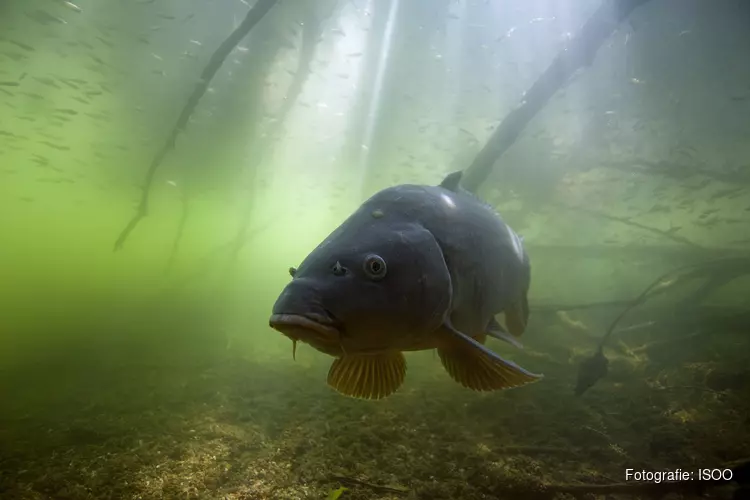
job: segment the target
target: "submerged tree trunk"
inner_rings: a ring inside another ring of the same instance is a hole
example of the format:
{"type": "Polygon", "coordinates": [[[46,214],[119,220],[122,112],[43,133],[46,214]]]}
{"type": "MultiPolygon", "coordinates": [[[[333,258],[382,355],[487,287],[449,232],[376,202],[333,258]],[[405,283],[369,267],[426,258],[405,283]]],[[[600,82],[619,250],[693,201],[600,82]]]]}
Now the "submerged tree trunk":
{"type": "Polygon", "coordinates": [[[466,170],[462,180],[462,186],[469,191],[475,193],[491,173],[495,164],[512,145],[527,125],[546,104],[555,93],[566,83],[576,70],[584,66],[590,66],[599,47],[614,31],[620,22],[626,18],[633,10],[650,0],[610,0],[603,3],[586,23],[578,34],[571,42],[553,61],[547,69],[530,88],[519,105],[505,117],[490,137],[486,144],[466,170]]]}
{"type": "MultiPolygon", "coordinates": [[[[251,178],[250,183],[254,180],[258,167],[271,155],[275,146],[282,140],[280,136],[289,113],[293,108],[302,92],[312,70],[311,67],[320,38],[322,34],[323,24],[333,12],[333,8],[324,8],[322,2],[310,2],[303,3],[304,14],[301,22],[302,26],[301,44],[299,51],[297,68],[286,94],[284,102],[276,114],[273,128],[267,132],[268,140],[262,140],[256,135],[255,140],[255,153],[251,162],[246,169],[251,178]]],[[[252,233],[250,226],[252,212],[254,204],[252,196],[248,196],[247,202],[244,206],[241,221],[235,237],[231,244],[231,254],[225,270],[229,271],[252,233]]]]}
{"type": "Polygon", "coordinates": [[[348,121],[347,134],[344,150],[341,156],[342,162],[347,165],[356,165],[360,160],[362,151],[361,147],[364,141],[371,99],[374,89],[374,84],[378,67],[379,56],[383,46],[390,5],[390,3],[398,0],[378,1],[372,13],[372,19],[368,32],[363,58],[363,71],[357,97],[348,121]]]}

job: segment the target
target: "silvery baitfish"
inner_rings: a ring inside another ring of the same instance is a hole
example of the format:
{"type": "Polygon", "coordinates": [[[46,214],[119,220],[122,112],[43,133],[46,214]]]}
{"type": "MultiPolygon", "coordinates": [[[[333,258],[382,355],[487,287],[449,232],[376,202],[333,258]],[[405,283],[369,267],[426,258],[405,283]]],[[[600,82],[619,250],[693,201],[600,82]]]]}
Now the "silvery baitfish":
{"type": "Polygon", "coordinates": [[[489,391],[520,386],[542,378],[495,354],[484,345],[488,335],[519,346],[517,339],[524,332],[528,318],[527,294],[530,284],[530,265],[520,237],[489,206],[459,187],[461,171],[448,175],[439,186],[401,185],[383,189],[365,202],[306,257],[298,269],[290,268],[291,279],[274,304],[269,325],[291,339],[295,349],[298,340],[336,358],[329,371],[327,383],[340,393],[356,398],[379,399],[394,393],[405,380],[406,364],[403,352],[436,349],[446,371],[456,381],[473,390],[489,391]],[[505,328],[495,317],[504,312],[505,328]]]}

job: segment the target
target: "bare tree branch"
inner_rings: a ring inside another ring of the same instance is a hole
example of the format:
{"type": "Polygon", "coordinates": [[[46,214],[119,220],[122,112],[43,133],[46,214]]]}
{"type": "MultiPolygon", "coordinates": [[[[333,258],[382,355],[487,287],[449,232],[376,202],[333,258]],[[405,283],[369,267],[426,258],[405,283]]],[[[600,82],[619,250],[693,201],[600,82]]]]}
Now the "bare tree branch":
{"type": "Polygon", "coordinates": [[[257,0],[246,16],[242,23],[226,38],[213,54],[203,71],[193,91],[171,131],[164,145],[157,153],[150,165],[145,178],[140,202],[135,215],[131,219],[120,234],[114,245],[114,252],[121,249],[129,235],[135,228],[142,218],[148,215],[148,206],[150,189],[156,172],[168,152],[174,148],[177,137],[187,124],[189,119],[213,78],[226,58],[237,45],[279,0],[257,0]]]}
{"type": "Polygon", "coordinates": [[[475,193],[483,182],[488,178],[493,169],[495,162],[512,146],[517,138],[528,124],[559,89],[563,87],[576,70],[584,66],[590,66],[599,47],[614,31],[619,23],[624,19],[637,7],[649,0],[612,0],[603,2],[567,47],[560,52],[547,69],[537,80],[528,91],[519,106],[508,114],[493,133],[485,145],[465,172],[462,181],[462,186],[469,191],[475,193]]]}

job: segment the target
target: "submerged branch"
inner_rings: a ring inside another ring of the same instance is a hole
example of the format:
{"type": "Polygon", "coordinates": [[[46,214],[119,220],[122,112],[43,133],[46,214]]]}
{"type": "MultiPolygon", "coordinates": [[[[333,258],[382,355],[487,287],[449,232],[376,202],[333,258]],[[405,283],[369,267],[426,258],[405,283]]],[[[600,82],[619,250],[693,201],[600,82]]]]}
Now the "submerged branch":
{"type": "Polygon", "coordinates": [[[628,172],[636,172],[644,174],[655,174],[675,178],[686,178],[695,175],[705,177],[717,181],[726,183],[739,185],[736,189],[738,192],[746,187],[750,182],[750,171],[742,170],[742,167],[731,171],[719,171],[713,170],[699,166],[687,164],[682,164],[666,161],[651,161],[643,159],[634,159],[627,161],[605,161],[599,163],[602,166],[628,172]]]}
{"type": "Polygon", "coordinates": [[[621,300],[617,300],[596,302],[577,304],[550,304],[530,305],[531,311],[542,313],[555,313],[559,311],[566,311],[581,310],[594,309],[629,306],[632,303],[633,299],[625,299],[621,300]]]}
{"type": "Polygon", "coordinates": [[[614,332],[616,327],[623,318],[632,310],[658,294],[661,294],[670,289],[674,284],[696,276],[720,273],[727,270],[738,275],[750,271],[750,259],[739,257],[737,258],[729,258],[680,266],[661,275],[651,282],[615,319],[610,325],[605,334],[601,339],[598,346],[598,351],[601,352],[605,344],[614,332]]]}
{"type": "MultiPolygon", "coordinates": [[[[304,3],[307,10],[303,23],[302,38],[296,71],[287,91],[285,101],[276,114],[273,128],[267,132],[271,140],[256,143],[258,148],[250,164],[247,168],[254,178],[258,167],[271,153],[279,138],[279,134],[285,123],[287,116],[297,102],[307,80],[312,72],[311,66],[314,59],[317,43],[322,33],[323,20],[332,14],[318,16],[314,3],[304,3]]],[[[240,252],[247,242],[250,221],[253,208],[253,198],[249,197],[243,212],[239,228],[234,239],[230,244],[232,249],[226,268],[227,273],[229,273],[240,252]]]]}
{"type": "Polygon", "coordinates": [[[190,202],[188,194],[184,191],[181,198],[182,206],[181,215],[177,230],[165,272],[168,273],[170,272],[176,259],[179,249],[190,212],[189,208],[190,202]]]}
{"type": "Polygon", "coordinates": [[[590,66],[599,47],[614,31],[618,24],[624,19],[637,7],[649,0],[614,0],[604,2],[586,23],[578,34],[564,50],[559,53],[547,69],[530,88],[519,105],[505,117],[465,172],[462,184],[464,188],[471,192],[476,193],[481,184],[489,177],[495,163],[513,144],[522,131],[557,91],[565,85],[576,70],[584,66],[590,66]]]}
{"type": "Polygon", "coordinates": [[[568,210],[577,211],[596,217],[601,218],[644,230],[679,243],[698,248],[702,248],[701,246],[687,239],[672,233],[638,223],[626,218],[609,215],[595,210],[558,203],[554,203],[555,206],[568,210]]]}
{"type": "Polygon", "coordinates": [[[275,127],[268,135],[274,139],[278,139],[277,135],[284,123],[286,117],[297,102],[307,80],[311,73],[311,66],[314,58],[318,40],[322,34],[322,27],[323,19],[327,16],[317,16],[314,3],[305,3],[304,6],[307,10],[302,29],[302,39],[298,57],[297,67],[287,91],[282,105],[275,116],[275,127]]]}
{"type": "Polygon", "coordinates": [[[148,206],[150,189],[156,172],[168,152],[174,148],[177,137],[187,124],[189,119],[201,98],[205,94],[210,82],[221,66],[226,58],[237,45],[279,0],[257,0],[242,22],[222,43],[212,55],[203,71],[179,117],[172,129],[165,143],[155,156],[150,165],[143,184],[141,199],[135,215],[131,219],[120,234],[114,246],[115,251],[120,250],[128,237],[142,218],[148,215],[148,206]]]}

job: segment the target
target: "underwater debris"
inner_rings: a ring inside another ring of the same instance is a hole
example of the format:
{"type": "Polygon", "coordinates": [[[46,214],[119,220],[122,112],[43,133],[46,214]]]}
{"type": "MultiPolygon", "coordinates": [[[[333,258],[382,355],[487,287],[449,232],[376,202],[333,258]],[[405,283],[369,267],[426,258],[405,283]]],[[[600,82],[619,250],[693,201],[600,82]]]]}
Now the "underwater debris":
{"type": "MultiPolygon", "coordinates": [[[[601,339],[595,353],[581,362],[574,391],[576,396],[580,396],[600,379],[607,375],[609,362],[603,352],[604,345],[614,332],[617,325],[630,311],[650,298],[671,288],[677,283],[693,277],[710,273],[715,279],[709,280],[708,284],[694,295],[700,297],[704,297],[706,288],[711,289],[715,288],[718,283],[723,284],[741,275],[750,273],[750,258],[738,257],[731,257],[686,265],[669,271],[656,279],[617,316],[601,339]]],[[[690,336],[696,336],[693,332],[690,336]]]]}
{"type": "Polygon", "coordinates": [[[575,396],[580,396],[600,379],[606,376],[608,372],[609,360],[604,356],[601,344],[594,355],[586,359],[581,363],[574,392],[575,396]]]}
{"type": "Polygon", "coordinates": [[[327,497],[327,500],[336,500],[340,498],[347,490],[348,492],[348,488],[342,486],[342,487],[337,488],[330,491],[327,497]]]}
{"type": "Polygon", "coordinates": [[[466,189],[474,193],[489,176],[498,160],[514,143],[520,133],[560,88],[564,87],[576,71],[585,66],[590,66],[596,51],[612,33],[620,23],[630,15],[632,11],[650,0],[619,0],[612,3],[603,3],[591,16],[578,33],[555,58],[545,71],[526,92],[520,105],[507,115],[495,130],[474,160],[467,168],[463,184],[466,189]]]}

